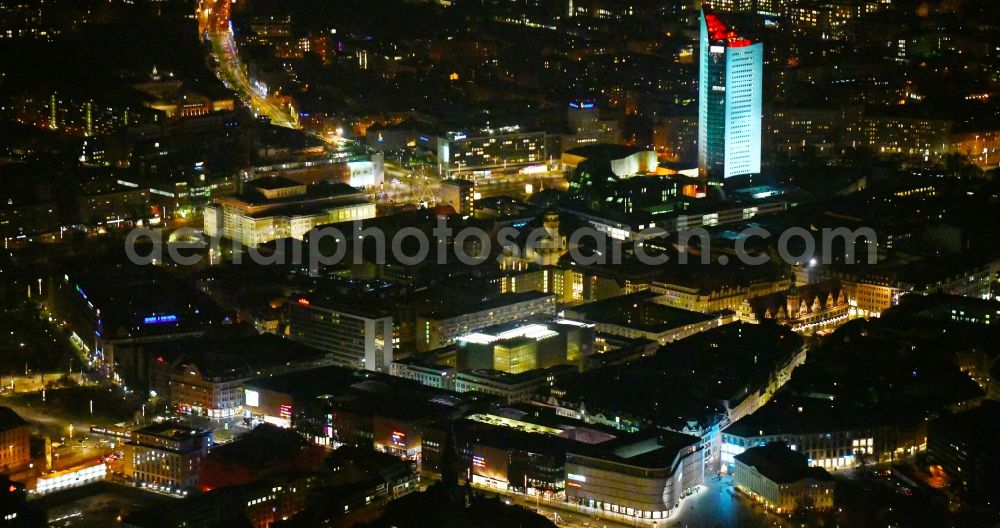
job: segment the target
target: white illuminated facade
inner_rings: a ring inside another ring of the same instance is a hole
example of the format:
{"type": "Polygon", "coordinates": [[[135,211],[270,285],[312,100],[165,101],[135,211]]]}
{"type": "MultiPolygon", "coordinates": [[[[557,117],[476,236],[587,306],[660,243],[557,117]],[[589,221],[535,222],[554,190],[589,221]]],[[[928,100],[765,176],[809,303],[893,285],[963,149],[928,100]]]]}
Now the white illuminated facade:
{"type": "Polygon", "coordinates": [[[35,491],[39,494],[43,494],[63,489],[80,486],[104,479],[107,471],[107,466],[103,463],[97,464],[73,470],[54,473],[50,475],[40,477],[37,479],[35,491]]]}

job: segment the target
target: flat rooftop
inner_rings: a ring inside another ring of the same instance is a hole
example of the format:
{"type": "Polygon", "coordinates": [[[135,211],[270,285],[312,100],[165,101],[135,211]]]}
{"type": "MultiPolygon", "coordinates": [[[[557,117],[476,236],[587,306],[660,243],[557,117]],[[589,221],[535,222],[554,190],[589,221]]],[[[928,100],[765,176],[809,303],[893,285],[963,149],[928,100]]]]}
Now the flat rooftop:
{"type": "Polygon", "coordinates": [[[612,160],[624,158],[636,153],[650,150],[641,148],[617,144],[595,144],[580,147],[576,147],[566,151],[567,154],[583,157],[589,159],[601,159],[612,160]]]}
{"type": "Polygon", "coordinates": [[[647,290],[566,308],[567,312],[597,323],[614,324],[656,333],[693,324],[704,322],[714,319],[713,315],[681,309],[655,302],[659,294],[647,290]]]}
{"type": "Polygon", "coordinates": [[[662,430],[646,430],[605,443],[597,445],[590,449],[572,452],[587,457],[639,468],[652,469],[668,469],[672,467],[680,451],[688,447],[700,443],[700,438],[690,435],[662,430]]]}
{"type": "Polygon", "coordinates": [[[788,484],[807,478],[826,481],[834,479],[826,470],[820,467],[809,467],[806,457],[790,449],[786,444],[774,442],[763,446],[750,448],[734,457],[738,461],[754,468],[762,475],[775,483],[788,484]]]}
{"type": "Polygon", "coordinates": [[[555,295],[537,291],[530,292],[502,294],[498,297],[474,303],[455,305],[451,304],[432,308],[422,312],[424,316],[435,319],[447,319],[511,305],[551,297],[554,305],[555,295]]]}
{"type": "Polygon", "coordinates": [[[139,434],[148,435],[171,440],[180,441],[191,438],[210,434],[210,431],[191,427],[177,422],[167,421],[149,425],[133,431],[133,434],[139,434]]]}
{"type": "Polygon", "coordinates": [[[254,187],[267,190],[271,190],[294,187],[304,186],[305,185],[281,176],[272,176],[255,179],[245,183],[246,186],[254,187]]]}

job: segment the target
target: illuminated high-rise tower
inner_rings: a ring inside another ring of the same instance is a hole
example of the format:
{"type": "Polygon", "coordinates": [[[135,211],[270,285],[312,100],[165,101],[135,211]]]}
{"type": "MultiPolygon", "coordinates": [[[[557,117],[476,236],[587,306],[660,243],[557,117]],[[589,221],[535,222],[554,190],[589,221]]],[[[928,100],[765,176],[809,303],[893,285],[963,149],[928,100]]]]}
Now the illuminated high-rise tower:
{"type": "Polygon", "coordinates": [[[761,140],[763,46],[739,35],[725,24],[717,13],[706,7],[702,9],[700,29],[699,124],[699,174],[715,183],[731,177],[760,173],[761,140]]]}

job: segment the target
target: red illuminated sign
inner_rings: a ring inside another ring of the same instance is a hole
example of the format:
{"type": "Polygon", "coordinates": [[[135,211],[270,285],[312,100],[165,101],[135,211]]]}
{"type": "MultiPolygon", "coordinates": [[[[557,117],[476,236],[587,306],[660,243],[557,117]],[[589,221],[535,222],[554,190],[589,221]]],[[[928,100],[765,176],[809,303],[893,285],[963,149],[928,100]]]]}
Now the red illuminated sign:
{"type": "Polygon", "coordinates": [[[401,445],[405,444],[405,440],[406,436],[405,433],[398,431],[394,431],[392,434],[392,440],[393,444],[401,445]]]}

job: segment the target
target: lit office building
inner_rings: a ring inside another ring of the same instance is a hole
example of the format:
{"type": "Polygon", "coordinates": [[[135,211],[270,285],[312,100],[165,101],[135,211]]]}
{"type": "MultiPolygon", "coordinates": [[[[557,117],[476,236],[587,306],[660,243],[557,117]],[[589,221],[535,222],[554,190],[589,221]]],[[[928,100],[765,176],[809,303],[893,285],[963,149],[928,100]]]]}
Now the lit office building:
{"type": "Polygon", "coordinates": [[[437,137],[436,151],[441,174],[449,178],[476,180],[490,177],[494,174],[536,170],[544,171],[546,160],[546,138],[544,132],[526,132],[515,126],[482,129],[474,133],[458,132],[447,132],[444,137],[437,137]]]}
{"type": "Polygon", "coordinates": [[[457,365],[459,370],[491,369],[514,374],[568,363],[579,364],[583,358],[593,353],[594,324],[558,319],[553,322],[515,323],[490,328],[468,334],[458,339],[457,365]]]}
{"type": "Polygon", "coordinates": [[[124,471],[126,476],[141,484],[158,489],[171,490],[192,489],[197,487],[199,468],[213,442],[212,432],[194,428],[175,422],[165,422],[145,427],[132,432],[132,439],[124,444],[124,471]]]}
{"type": "Polygon", "coordinates": [[[566,150],[580,146],[602,143],[616,144],[621,142],[621,134],[620,125],[616,119],[602,119],[598,108],[595,102],[590,100],[576,100],[569,103],[567,111],[567,123],[570,133],[563,136],[562,141],[562,149],[566,150]]]}
{"type": "Polygon", "coordinates": [[[760,173],[761,141],[763,45],[743,37],[726,25],[717,14],[704,8],[701,15],[699,98],[699,174],[717,182],[730,177],[760,173]]]}
{"type": "Polygon", "coordinates": [[[146,345],[156,358],[153,379],[168,379],[168,386],[158,385],[157,392],[168,397],[171,404],[179,413],[212,418],[225,418],[242,413],[244,397],[243,382],[253,378],[325,366],[333,363],[323,351],[269,334],[242,337],[232,336],[216,339],[198,338],[146,345]]]}
{"type": "Polygon", "coordinates": [[[501,398],[508,403],[513,403],[527,401],[560,380],[568,378],[580,371],[577,367],[572,365],[557,365],[549,368],[535,369],[517,374],[513,374],[493,369],[483,369],[455,373],[454,390],[459,393],[474,392],[495,396],[501,398]]]}
{"type": "Polygon", "coordinates": [[[1000,461],[995,453],[995,441],[1000,433],[1000,403],[992,400],[984,400],[980,406],[964,412],[943,416],[930,422],[928,426],[927,445],[928,459],[933,464],[932,471],[942,470],[953,478],[954,484],[963,489],[973,497],[988,500],[996,500],[1000,493],[995,483],[996,474],[1000,469],[1000,461]]]}
{"type": "Polygon", "coordinates": [[[368,202],[363,193],[352,187],[341,184],[316,184],[309,186],[280,177],[263,178],[246,183],[244,192],[236,195],[217,199],[215,204],[204,207],[204,233],[209,236],[221,236],[248,246],[253,246],[284,238],[303,239],[310,230],[320,225],[346,221],[367,219],[375,216],[375,204],[368,202]]]}
{"type": "Polygon", "coordinates": [[[334,365],[376,371],[387,369],[392,362],[394,345],[392,316],[384,313],[364,310],[356,306],[350,307],[302,298],[290,305],[290,339],[327,352],[334,365]]]}
{"type": "Polygon", "coordinates": [[[450,306],[417,314],[417,348],[420,352],[431,350],[454,343],[461,336],[493,325],[511,322],[531,317],[555,316],[556,308],[556,299],[554,295],[533,291],[532,292],[504,294],[497,298],[466,306],[450,306]]]}
{"type": "Polygon", "coordinates": [[[441,182],[440,193],[441,200],[439,204],[451,205],[455,212],[463,216],[472,215],[475,196],[475,183],[465,180],[445,180],[441,182]]]}

